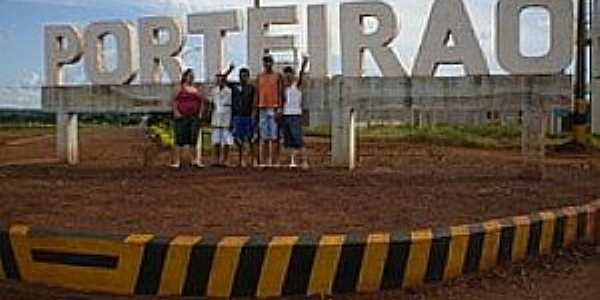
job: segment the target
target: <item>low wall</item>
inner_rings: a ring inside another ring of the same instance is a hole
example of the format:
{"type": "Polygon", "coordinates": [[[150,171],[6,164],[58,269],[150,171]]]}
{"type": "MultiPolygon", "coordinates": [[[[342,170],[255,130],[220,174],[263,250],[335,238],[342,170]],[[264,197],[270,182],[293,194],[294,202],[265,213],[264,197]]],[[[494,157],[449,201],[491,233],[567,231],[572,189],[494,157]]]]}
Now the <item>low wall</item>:
{"type": "Polygon", "coordinates": [[[222,237],[190,236],[165,237],[143,234],[116,236],[99,236],[57,233],[18,224],[0,230],[0,279],[9,279],[60,287],[83,291],[128,295],[175,295],[221,297],[254,297],[261,298],[291,295],[316,295],[358,292],[369,292],[397,288],[418,288],[429,282],[452,279],[467,273],[487,270],[499,264],[506,264],[549,253],[581,243],[600,243],[600,200],[589,205],[552,210],[525,216],[507,218],[469,225],[420,230],[407,233],[377,233],[365,235],[281,236],[270,237],[252,236],[222,237]]]}
{"type": "MultiPolygon", "coordinates": [[[[357,122],[381,121],[414,123],[415,112],[432,112],[432,122],[455,124],[486,124],[488,112],[498,113],[501,118],[509,119],[518,116],[524,97],[534,97],[543,102],[547,111],[553,106],[570,107],[571,95],[571,77],[564,75],[540,76],[523,76],[491,75],[485,76],[437,78],[424,77],[402,78],[390,78],[370,77],[362,78],[340,77],[318,80],[308,80],[304,88],[304,106],[310,117],[310,123],[315,126],[331,124],[332,112],[337,106],[352,106],[357,113],[357,122]]],[[[44,88],[42,92],[43,111],[56,112],[87,113],[121,113],[166,112],[171,110],[170,102],[174,86],[168,85],[80,86],[44,88]]]]}

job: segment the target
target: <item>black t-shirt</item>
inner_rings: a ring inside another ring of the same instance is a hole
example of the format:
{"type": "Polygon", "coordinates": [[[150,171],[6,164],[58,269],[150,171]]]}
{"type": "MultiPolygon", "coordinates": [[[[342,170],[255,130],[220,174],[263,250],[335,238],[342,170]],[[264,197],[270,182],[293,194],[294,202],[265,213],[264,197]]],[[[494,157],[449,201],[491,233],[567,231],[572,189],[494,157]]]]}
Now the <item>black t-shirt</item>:
{"type": "Polygon", "coordinates": [[[243,85],[239,83],[228,83],[228,85],[232,91],[232,114],[235,118],[235,116],[247,117],[251,117],[255,104],[255,98],[256,90],[254,86],[249,84],[243,85]]]}

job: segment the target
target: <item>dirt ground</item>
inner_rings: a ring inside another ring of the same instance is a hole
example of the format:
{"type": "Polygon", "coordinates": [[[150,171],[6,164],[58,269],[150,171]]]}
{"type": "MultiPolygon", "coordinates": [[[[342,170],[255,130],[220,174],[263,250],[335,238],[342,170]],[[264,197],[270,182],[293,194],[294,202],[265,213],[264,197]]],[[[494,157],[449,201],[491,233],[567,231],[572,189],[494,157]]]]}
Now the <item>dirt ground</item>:
{"type": "MultiPolygon", "coordinates": [[[[74,168],[53,164],[36,164],[25,166],[9,166],[14,162],[53,157],[54,141],[50,131],[0,131],[0,187],[1,193],[0,221],[4,223],[24,223],[74,231],[109,233],[200,234],[204,235],[330,233],[367,232],[410,230],[424,227],[470,223],[495,218],[529,213],[545,209],[587,203],[600,198],[600,156],[573,158],[549,157],[545,164],[545,179],[539,180],[527,176],[517,150],[480,150],[400,143],[388,144],[360,144],[361,166],[356,172],[326,168],[324,164],[328,158],[328,139],[309,139],[312,170],[304,172],[283,169],[271,170],[209,168],[201,170],[173,170],[166,167],[170,153],[156,150],[153,166],[143,168],[139,149],[151,146],[140,129],[100,128],[83,128],[81,136],[82,164],[74,168]]],[[[345,296],[339,299],[403,298],[414,299],[592,299],[579,290],[593,285],[584,274],[600,278],[600,257],[588,249],[554,258],[558,269],[544,261],[497,271],[493,274],[479,275],[415,294],[394,291],[370,296],[345,296]]],[[[11,283],[0,283],[0,295],[10,295],[8,299],[39,299],[44,290],[11,283]]],[[[69,296],[57,290],[55,299],[69,296]]],[[[590,296],[600,294],[597,288],[590,296]]],[[[77,299],[88,299],[83,296],[72,296],[77,299]]]]}
{"type": "MultiPolygon", "coordinates": [[[[523,176],[523,168],[516,151],[488,151],[415,145],[393,145],[397,155],[384,157],[365,156],[358,171],[352,173],[320,166],[319,162],[326,159],[326,143],[315,144],[310,158],[316,161],[311,171],[235,169],[208,168],[203,170],[173,170],[167,167],[169,152],[162,153],[152,167],[142,167],[136,147],[148,143],[139,129],[87,128],[81,132],[82,165],[75,167],[47,164],[24,166],[7,166],[0,168],[0,189],[2,193],[0,220],[7,223],[24,223],[62,229],[110,233],[148,232],[165,235],[186,234],[276,234],[366,232],[410,230],[423,227],[469,223],[500,217],[529,213],[543,209],[587,203],[600,198],[598,158],[576,159],[549,159],[544,180],[538,181],[523,176]]],[[[33,136],[12,137],[1,145],[0,163],[53,156],[53,137],[38,132],[33,136]]]]}

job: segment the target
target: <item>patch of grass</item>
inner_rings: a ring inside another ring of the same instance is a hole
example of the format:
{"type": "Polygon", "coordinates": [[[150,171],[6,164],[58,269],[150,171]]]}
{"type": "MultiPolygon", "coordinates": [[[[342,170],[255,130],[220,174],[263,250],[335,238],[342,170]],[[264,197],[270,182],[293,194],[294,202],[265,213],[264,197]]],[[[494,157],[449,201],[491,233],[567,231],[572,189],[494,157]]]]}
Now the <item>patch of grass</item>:
{"type": "Polygon", "coordinates": [[[321,126],[304,127],[304,132],[305,136],[322,137],[328,137],[331,135],[330,130],[330,126],[324,125],[322,126],[321,126]]]}
{"type": "MultiPolygon", "coordinates": [[[[441,125],[433,127],[418,128],[402,125],[404,126],[376,126],[358,129],[358,133],[360,141],[375,142],[399,142],[403,141],[408,142],[436,144],[437,145],[457,146],[475,148],[485,148],[516,147],[520,145],[521,129],[517,126],[502,126],[498,125],[476,126],[455,126],[441,125]]],[[[328,126],[304,128],[306,136],[330,136],[330,130],[328,126]]]]}
{"type": "Polygon", "coordinates": [[[600,149],[600,135],[591,135],[589,141],[590,139],[590,142],[591,146],[597,149],[600,149]]]}
{"type": "Polygon", "coordinates": [[[434,144],[438,145],[457,146],[473,148],[484,148],[513,147],[519,145],[521,133],[520,128],[515,126],[500,126],[496,125],[482,126],[449,126],[444,125],[440,126],[421,128],[416,128],[408,126],[390,126],[370,128],[363,128],[359,130],[359,135],[361,139],[372,141],[403,141],[434,144]]]}
{"type": "Polygon", "coordinates": [[[54,128],[55,126],[56,125],[49,124],[30,122],[21,122],[19,123],[0,123],[0,130],[17,129],[29,129],[34,128],[32,129],[43,128],[54,128]]]}
{"type": "MultiPolygon", "coordinates": [[[[408,126],[378,126],[358,129],[359,140],[367,142],[404,142],[425,143],[439,145],[475,148],[510,148],[520,146],[521,129],[517,126],[502,126],[498,125],[478,126],[454,126],[440,125],[440,126],[421,128],[416,128],[408,126]]],[[[174,137],[172,129],[167,124],[160,124],[151,127],[151,132],[158,138],[164,146],[173,147],[174,143],[174,137]]],[[[305,136],[330,137],[330,130],[329,126],[304,127],[305,136]]],[[[204,143],[203,147],[207,151],[211,150],[211,146],[204,143]]]]}

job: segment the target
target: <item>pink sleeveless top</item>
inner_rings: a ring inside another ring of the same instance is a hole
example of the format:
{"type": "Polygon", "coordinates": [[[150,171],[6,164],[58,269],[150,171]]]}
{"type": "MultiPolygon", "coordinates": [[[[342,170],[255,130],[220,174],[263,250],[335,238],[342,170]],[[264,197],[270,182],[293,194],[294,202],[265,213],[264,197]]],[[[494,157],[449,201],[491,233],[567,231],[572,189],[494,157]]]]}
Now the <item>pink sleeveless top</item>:
{"type": "Polygon", "coordinates": [[[176,103],[176,107],[181,115],[186,117],[193,116],[197,116],[201,110],[202,101],[201,97],[196,93],[192,93],[188,92],[183,88],[178,94],[175,99],[176,103]]]}

